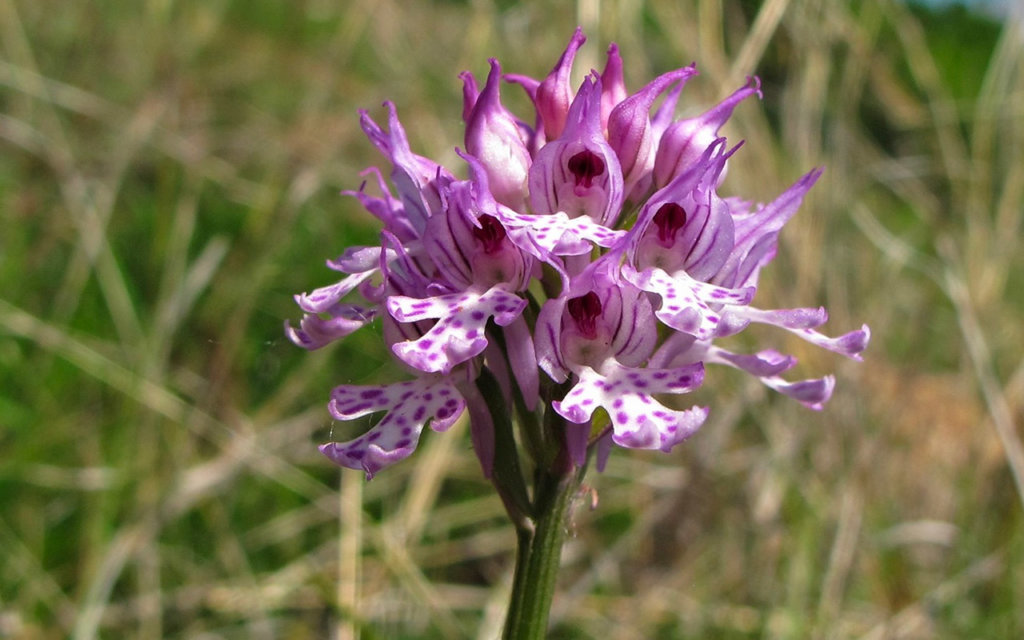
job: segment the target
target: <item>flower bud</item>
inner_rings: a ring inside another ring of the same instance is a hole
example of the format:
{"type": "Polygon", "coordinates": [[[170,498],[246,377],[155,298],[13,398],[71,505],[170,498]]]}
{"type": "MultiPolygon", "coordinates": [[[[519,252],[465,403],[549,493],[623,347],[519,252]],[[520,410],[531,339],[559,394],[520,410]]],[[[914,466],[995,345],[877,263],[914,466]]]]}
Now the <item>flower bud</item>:
{"type": "MultiPolygon", "coordinates": [[[[753,94],[760,96],[759,82],[757,78],[753,78],[748,85],[738,90],[712,109],[697,117],[676,122],[669,126],[661,137],[654,162],[653,173],[655,187],[661,188],[689,169],[719,137],[718,131],[728,119],[739,102],[753,94]]],[[[718,180],[724,179],[724,170],[718,180]]]]}
{"type": "MultiPolygon", "coordinates": [[[[490,59],[491,68],[484,90],[476,96],[474,105],[469,109],[465,137],[466,150],[478,159],[486,171],[491,192],[497,201],[513,209],[522,209],[525,202],[527,179],[531,158],[527,145],[528,137],[525,132],[526,127],[515,118],[500,102],[499,84],[502,69],[496,60],[490,59]]],[[[475,82],[466,74],[467,99],[475,82]]]]}

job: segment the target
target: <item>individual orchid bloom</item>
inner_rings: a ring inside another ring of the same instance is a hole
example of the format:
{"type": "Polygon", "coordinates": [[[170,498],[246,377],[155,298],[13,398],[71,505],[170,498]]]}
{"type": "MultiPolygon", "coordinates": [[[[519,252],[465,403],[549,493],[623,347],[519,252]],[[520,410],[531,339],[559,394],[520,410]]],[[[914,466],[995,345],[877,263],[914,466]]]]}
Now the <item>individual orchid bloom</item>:
{"type": "Polygon", "coordinates": [[[650,303],[642,291],[616,278],[613,260],[602,260],[577,278],[567,295],[548,301],[538,315],[536,340],[539,364],[557,383],[571,378],[571,387],[562,399],[552,402],[552,408],[572,424],[567,437],[570,454],[579,464],[585,454],[594,411],[601,407],[611,419],[611,440],[623,447],[668,450],[694,433],[705,420],[708,409],[696,407],[682,411],[666,408],[651,394],[686,393],[699,386],[703,378],[703,365],[698,362],[680,367],[655,369],[641,367],[654,350],[658,335],[649,329],[653,318],[650,303]]]}
{"type": "Polygon", "coordinates": [[[472,179],[480,187],[474,192],[479,210],[500,220],[502,227],[507,230],[508,238],[525,253],[533,257],[538,261],[552,266],[562,275],[566,285],[568,276],[561,258],[567,256],[578,256],[590,253],[594,247],[611,248],[626,235],[626,231],[610,229],[586,216],[571,218],[564,212],[549,214],[523,214],[500,204],[491,196],[487,187],[488,176],[482,164],[473,156],[460,153],[469,166],[472,179]]]}
{"type": "Polygon", "coordinates": [[[656,315],[667,326],[702,339],[711,338],[715,333],[723,305],[747,305],[754,295],[754,287],[730,288],[709,282],[727,262],[734,248],[734,220],[728,205],[713,189],[718,176],[732,151],[724,152],[724,139],[706,150],[701,159],[671,183],[651,196],[640,212],[630,234],[626,251],[627,261],[622,269],[623,277],[637,287],[661,299],[656,315]]]}
{"type": "MultiPolygon", "coordinates": [[[[753,78],[748,81],[748,85],[736,91],[716,106],[699,116],[673,123],[661,135],[654,162],[653,171],[654,184],[658,188],[665,186],[677,176],[688,170],[719,137],[718,132],[741,101],[752,95],[761,96],[758,78],[753,78]]],[[[724,168],[718,179],[724,179],[724,168]]]]}
{"type": "Polygon", "coordinates": [[[606,226],[613,226],[621,211],[624,184],[621,169],[617,156],[605,138],[600,120],[601,98],[600,80],[590,77],[585,80],[570,107],[565,128],[560,137],[547,143],[536,155],[529,171],[530,205],[534,213],[542,214],[564,212],[571,217],[586,215],[606,226]]]}
{"type": "MultiPolygon", "coordinates": [[[[497,201],[513,209],[523,209],[526,201],[528,173],[532,160],[528,145],[531,134],[528,127],[519,121],[501,104],[499,91],[501,68],[497,60],[490,59],[491,68],[483,91],[473,97],[471,89],[465,92],[467,103],[472,98],[473,104],[467,106],[467,121],[465,140],[467,152],[477,158],[486,170],[491,193],[497,201]]],[[[468,88],[473,75],[466,73],[462,76],[468,88]]]]}
{"type": "Polygon", "coordinates": [[[635,94],[617,103],[611,111],[607,119],[608,142],[619,159],[624,178],[624,191],[631,200],[647,192],[652,181],[652,172],[658,139],[650,117],[650,111],[655,100],[673,84],[678,83],[680,87],[691,77],[696,74],[696,67],[692,65],[661,75],[635,94]]]}
{"type": "Polygon", "coordinates": [[[507,232],[497,217],[481,211],[476,193],[484,186],[465,181],[451,183],[445,194],[444,210],[428,220],[424,241],[424,250],[437,271],[445,292],[431,297],[390,296],[386,303],[388,311],[398,322],[413,322],[436,319],[436,324],[418,339],[393,345],[393,352],[404,362],[424,372],[449,372],[453,367],[482,353],[487,345],[486,329],[489,318],[503,328],[515,321],[528,303],[517,292],[526,288],[532,275],[534,261],[510,241],[507,232]]]}

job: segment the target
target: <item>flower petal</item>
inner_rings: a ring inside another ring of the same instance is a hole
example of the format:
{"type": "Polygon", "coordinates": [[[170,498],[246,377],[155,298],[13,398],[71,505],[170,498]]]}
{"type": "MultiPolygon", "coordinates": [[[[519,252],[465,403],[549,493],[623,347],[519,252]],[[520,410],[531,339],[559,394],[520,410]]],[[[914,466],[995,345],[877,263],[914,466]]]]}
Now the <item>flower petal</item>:
{"type": "Polygon", "coordinates": [[[821,410],[830,398],[833,392],[835,384],[835,378],[831,375],[820,378],[793,382],[788,382],[778,377],[764,377],[760,380],[767,386],[783,394],[793,398],[813,410],[821,410]]]}
{"type": "Polygon", "coordinates": [[[654,314],[665,324],[676,330],[693,335],[701,340],[713,337],[723,312],[714,310],[711,305],[747,305],[755,293],[755,288],[729,289],[696,280],[681,270],[671,276],[660,268],[649,268],[639,272],[628,265],[622,265],[622,277],[640,289],[661,297],[662,305],[654,314]]]}
{"type": "Polygon", "coordinates": [[[414,322],[435,318],[439,321],[425,334],[417,340],[397,343],[392,348],[397,357],[410,366],[425,372],[449,372],[453,367],[482,353],[487,344],[485,331],[488,319],[492,317],[498,325],[505,326],[513,322],[528,302],[496,285],[482,294],[466,292],[421,299],[393,295],[387,299],[387,309],[398,322],[414,322]]]}
{"type": "Polygon", "coordinates": [[[614,363],[604,368],[604,375],[587,366],[578,371],[579,379],[563,400],[552,402],[553,408],[567,420],[579,424],[590,420],[595,409],[602,406],[612,420],[614,443],[632,448],[668,450],[694,433],[707,417],[707,409],[697,407],[684,411],[667,409],[651,396],[655,393],[685,393],[697,388],[703,380],[703,366],[699,363],[673,369],[640,369],[620,366],[614,363]]]}
{"type": "Polygon", "coordinates": [[[334,417],[340,420],[350,420],[386,409],[387,415],[365,434],[351,441],[328,443],[320,446],[321,452],[340,466],[364,470],[370,480],[379,470],[409,456],[415,449],[422,429],[429,420],[433,429],[440,432],[448,429],[463,412],[466,404],[453,384],[445,379],[429,376],[410,381],[381,386],[366,386],[344,385],[334,388],[328,408],[334,417]]]}
{"type": "Polygon", "coordinates": [[[331,342],[346,336],[372,321],[377,314],[377,308],[369,308],[352,305],[338,305],[332,312],[332,317],[326,319],[314,314],[305,314],[300,322],[299,328],[292,327],[289,322],[285,320],[285,332],[288,338],[296,345],[309,350],[317,349],[331,342]]]}
{"type": "Polygon", "coordinates": [[[353,290],[360,284],[372,276],[375,271],[367,271],[350,275],[335,284],[319,288],[308,294],[304,293],[295,296],[295,300],[299,307],[309,313],[323,313],[328,312],[339,303],[341,299],[353,290]]]}

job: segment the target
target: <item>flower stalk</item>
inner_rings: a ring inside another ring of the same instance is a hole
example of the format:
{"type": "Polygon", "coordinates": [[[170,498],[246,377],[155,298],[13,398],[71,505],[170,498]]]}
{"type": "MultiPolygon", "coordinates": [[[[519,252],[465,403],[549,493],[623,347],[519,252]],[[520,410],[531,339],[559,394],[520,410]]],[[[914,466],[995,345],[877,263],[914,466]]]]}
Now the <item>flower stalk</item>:
{"type": "Polygon", "coordinates": [[[538,473],[533,526],[517,528],[517,553],[512,592],[503,635],[506,640],[531,640],[546,638],[550,608],[556,588],[562,548],[569,525],[567,521],[575,498],[579,491],[585,468],[574,469],[566,457],[554,468],[538,473]]]}

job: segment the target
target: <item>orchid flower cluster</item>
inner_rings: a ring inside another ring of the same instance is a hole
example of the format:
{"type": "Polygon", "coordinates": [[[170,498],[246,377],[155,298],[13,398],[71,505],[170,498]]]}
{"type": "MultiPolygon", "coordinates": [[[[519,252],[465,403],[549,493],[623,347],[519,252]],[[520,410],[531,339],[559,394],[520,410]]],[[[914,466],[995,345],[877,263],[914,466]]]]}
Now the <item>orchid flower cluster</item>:
{"type": "Polygon", "coordinates": [[[707,407],[678,408],[672,398],[700,387],[707,365],[724,365],[745,371],[770,388],[819,410],[833,392],[834,377],[790,381],[782,376],[797,360],[772,349],[743,354],[718,346],[719,339],[737,334],[753,323],[771,324],[823,348],[857,359],[869,340],[868,327],[830,338],[816,329],[828,319],[824,308],[766,310],[751,306],[761,269],[775,257],[778,234],[822,172],[812,170],[768,204],[757,205],[718,193],[730,157],[738,150],[717,134],[740,101],[760,93],[756,78],[700,116],[677,120],[674,114],[684,84],[697,73],[694,64],[665,73],[631,95],[626,89],[619,49],[611,45],[603,72],[592,71],[574,92],[570,77],[574,58],[585,39],[579,28],[549,75],[541,80],[505,73],[493,58],[482,89],[472,74],[463,72],[465,140],[458,154],[466,165],[466,179],[413,151],[391,102],[386,128],[361,111],[361,128],[390,164],[389,182],[375,167],[367,170],[379,189],[350,192],[382,225],[379,246],[349,248],[328,266],[344,275],[337,283],[295,297],[305,314],[298,327],[285,324],[289,339],[305,349],[317,349],[379,319],[387,346],[412,379],[383,385],[341,385],[332,390],[328,409],[342,422],[384,412],[371,430],[351,441],[323,444],[320,451],[339,465],[365,471],[367,478],[412,454],[425,426],[443,432],[468,410],[474,450],[487,477],[508,441],[496,436],[496,421],[513,412],[527,428],[525,449],[544,445],[546,428],[558,423],[561,445],[572,464],[583,465],[592,450],[601,466],[611,446],[668,451],[694,433],[709,415],[707,407]],[[501,104],[502,80],[524,88],[536,110],[531,122],[520,120],[501,104]]]}

